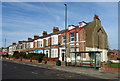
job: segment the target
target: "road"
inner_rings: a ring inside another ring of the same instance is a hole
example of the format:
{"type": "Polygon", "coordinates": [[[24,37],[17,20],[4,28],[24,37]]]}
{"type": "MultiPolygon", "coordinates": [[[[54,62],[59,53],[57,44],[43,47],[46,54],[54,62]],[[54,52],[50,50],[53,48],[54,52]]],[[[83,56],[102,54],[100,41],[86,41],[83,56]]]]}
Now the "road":
{"type": "MultiPolygon", "coordinates": [[[[50,69],[48,69],[37,67],[26,65],[16,63],[4,61],[2,63],[2,79],[98,79],[100,78],[91,77],[86,75],[73,73],[69,72],[62,71],[50,69]]],[[[102,81],[106,81],[108,80],[103,80],[102,78],[102,81]]]]}

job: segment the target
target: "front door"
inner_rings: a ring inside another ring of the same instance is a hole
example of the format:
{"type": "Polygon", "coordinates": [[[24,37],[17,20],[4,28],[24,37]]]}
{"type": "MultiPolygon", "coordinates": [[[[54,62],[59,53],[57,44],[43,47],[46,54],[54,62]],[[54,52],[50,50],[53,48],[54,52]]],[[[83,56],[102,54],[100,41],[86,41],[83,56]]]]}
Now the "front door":
{"type": "Polygon", "coordinates": [[[62,56],[61,60],[64,61],[65,61],[65,49],[61,49],[61,58],[62,56]]]}
{"type": "Polygon", "coordinates": [[[64,53],[62,53],[62,61],[64,61],[64,53]]]}

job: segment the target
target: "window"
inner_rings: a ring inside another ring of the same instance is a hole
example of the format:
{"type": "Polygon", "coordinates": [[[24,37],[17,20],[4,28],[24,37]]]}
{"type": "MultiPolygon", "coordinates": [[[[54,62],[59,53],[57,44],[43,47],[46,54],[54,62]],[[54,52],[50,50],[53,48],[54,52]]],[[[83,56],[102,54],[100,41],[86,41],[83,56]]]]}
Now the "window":
{"type": "MultiPolygon", "coordinates": [[[[75,54],[71,53],[70,53],[71,60],[74,60],[75,56],[75,54]]],[[[70,52],[74,52],[76,50],[74,48],[70,48],[70,52]]]]}
{"type": "Polygon", "coordinates": [[[33,42],[30,42],[30,48],[33,48],[33,42]]]}
{"type": "Polygon", "coordinates": [[[51,57],[53,58],[58,57],[58,49],[52,49],[51,52],[51,57]]]}
{"type": "Polygon", "coordinates": [[[71,33],[71,41],[74,41],[74,33],[71,33]]]}
{"type": "Polygon", "coordinates": [[[63,36],[63,43],[66,43],[66,36],[63,36]]]}
{"type": "Polygon", "coordinates": [[[25,44],[22,44],[22,49],[25,49],[25,44]]]}
{"type": "Polygon", "coordinates": [[[42,47],[42,41],[38,41],[38,47],[42,47]]]}
{"type": "Polygon", "coordinates": [[[58,37],[54,36],[56,37],[52,37],[52,45],[57,45],[58,43],[58,37]]]}

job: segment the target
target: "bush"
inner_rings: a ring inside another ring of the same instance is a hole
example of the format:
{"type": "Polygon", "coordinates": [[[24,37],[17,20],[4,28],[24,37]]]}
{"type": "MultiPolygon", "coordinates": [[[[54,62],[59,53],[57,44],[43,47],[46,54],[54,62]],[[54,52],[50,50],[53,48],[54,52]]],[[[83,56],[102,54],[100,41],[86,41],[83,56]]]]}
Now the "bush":
{"type": "Polygon", "coordinates": [[[20,52],[19,55],[20,53],[20,57],[25,58],[26,56],[26,52],[20,52]]]}
{"type": "Polygon", "coordinates": [[[8,55],[8,57],[13,58],[13,55],[8,55]]]}
{"type": "Polygon", "coordinates": [[[19,52],[18,54],[16,54],[12,57],[15,57],[17,60],[20,56],[19,52]]]}
{"type": "Polygon", "coordinates": [[[33,56],[32,59],[37,60],[40,62],[43,60],[44,54],[37,54],[33,56]]]}
{"type": "Polygon", "coordinates": [[[28,53],[25,58],[30,59],[31,58],[35,55],[37,54],[34,53],[28,53]]]}
{"type": "Polygon", "coordinates": [[[49,57],[45,55],[43,58],[47,58],[49,57]]]}
{"type": "Polygon", "coordinates": [[[31,58],[34,60],[39,60],[40,56],[36,55],[35,55],[31,58]]]}
{"type": "Polygon", "coordinates": [[[16,50],[13,54],[13,58],[14,57],[18,59],[20,56],[19,52],[17,51],[16,50]]]}

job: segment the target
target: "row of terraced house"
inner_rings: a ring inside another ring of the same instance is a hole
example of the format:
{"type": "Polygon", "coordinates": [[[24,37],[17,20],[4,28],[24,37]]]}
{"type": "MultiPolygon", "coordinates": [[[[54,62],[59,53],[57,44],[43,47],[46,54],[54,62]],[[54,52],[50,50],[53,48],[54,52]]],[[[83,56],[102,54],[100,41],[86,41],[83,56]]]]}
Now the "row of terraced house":
{"type": "MultiPolygon", "coordinates": [[[[48,34],[45,30],[42,34],[42,36],[34,35],[34,38],[28,38],[28,40],[26,41],[18,41],[18,43],[13,43],[12,45],[8,46],[8,54],[11,54],[11,56],[14,52],[15,51],[30,53],[43,53],[47,55],[49,59],[50,58],[57,58],[61,61],[65,61],[65,56],[66,54],[66,58],[67,62],[71,62],[71,58],[74,59],[74,54],[73,54],[69,52],[76,51],[102,51],[101,56],[101,62],[107,62],[108,58],[107,59],[108,46],[108,42],[107,35],[104,29],[101,24],[101,21],[97,15],[95,15],[92,22],[89,22],[87,23],[83,21],[78,23],[80,24],[76,25],[78,26],[72,25],[68,25],[67,29],[63,30],[59,30],[59,28],[57,27],[53,27],[53,32],[48,34]]],[[[89,60],[91,58],[88,53],[85,53],[81,55],[77,54],[76,57],[77,59],[82,58],[84,60],[89,60]]]]}

